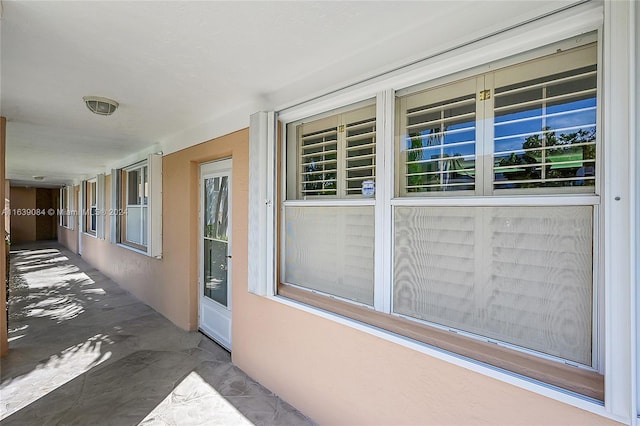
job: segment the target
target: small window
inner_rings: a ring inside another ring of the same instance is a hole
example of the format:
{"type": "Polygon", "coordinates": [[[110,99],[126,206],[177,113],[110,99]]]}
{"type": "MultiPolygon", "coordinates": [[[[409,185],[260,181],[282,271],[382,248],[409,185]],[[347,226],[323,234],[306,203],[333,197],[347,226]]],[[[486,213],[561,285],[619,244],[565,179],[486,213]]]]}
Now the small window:
{"type": "MultiPolygon", "coordinates": [[[[110,241],[115,244],[121,244],[143,252],[147,255],[158,259],[162,257],[162,153],[156,153],[148,156],[144,161],[119,169],[113,169],[111,175],[111,206],[109,210],[110,230],[110,241]]],[[[100,203],[104,203],[104,189],[101,190],[100,182],[104,180],[104,176],[98,175],[98,191],[97,199],[99,212],[102,208],[100,203]]],[[[104,235],[104,223],[98,221],[97,235],[104,235]]]]}
{"type": "Polygon", "coordinates": [[[68,186],[60,189],[60,207],[59,211],[60,225],[61,226],[71,229],[73,229],[73,215],[75,214],[74,209],[74,200],[73,196],[74,192],[74,186],[68,186]]]}
{"type": "Polygon", "coordinates": [[[95,235],[97,230],[97,183],[94,179],[89,181],[85,182],[85,204],[86,208],[85,217],[85,231],[90,234],[95,235]]]}
{"type": "Polygon", "coordinates": [[[123,205],[124,213],[121,229],[121,242],[146,250],[148,230],[148,198],[149,194],[148,167],[146,163],[139,164],[126,169],[122,170],[123,190],[124,196],[122,197],[125,202],[123,205]]]}

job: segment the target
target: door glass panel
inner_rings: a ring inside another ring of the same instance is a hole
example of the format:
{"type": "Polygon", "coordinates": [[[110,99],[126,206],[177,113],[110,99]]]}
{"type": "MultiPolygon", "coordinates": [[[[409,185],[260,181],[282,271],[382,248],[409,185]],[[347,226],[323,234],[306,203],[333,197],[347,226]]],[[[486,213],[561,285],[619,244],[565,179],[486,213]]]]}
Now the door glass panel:
{"type": "Polygon", "coordinates": [[[205,215],[204,237],[227,241],[228,239],[227,233],[228,217],[228,176],[209,178],[205,179],[205,215]]]}
{"type": "Polygon", "coordinates": [[[227,307],[227,280],[228,222],[228,176],[218,177],[204,179],[204,295],[227,307]]]}
{"type": "Polygon", "coordinates": [[[205,238],[204,245],[204,275],[205,279],[204,288],[204,295],[209,298],[214,300],[224,306],[227,306],[227,243],[222,241],[214,240],[205,238]]]}

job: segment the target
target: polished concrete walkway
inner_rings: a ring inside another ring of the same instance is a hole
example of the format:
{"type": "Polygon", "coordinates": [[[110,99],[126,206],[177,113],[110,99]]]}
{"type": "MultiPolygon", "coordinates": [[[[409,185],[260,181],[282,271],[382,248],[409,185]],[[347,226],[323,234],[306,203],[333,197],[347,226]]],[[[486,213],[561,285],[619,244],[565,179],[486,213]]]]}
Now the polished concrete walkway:
{"type": "Polygon", "coordinates": [[[229,353],[199,333],[183,331],[60,245],[39,243],[33,245],[12,247],[12,273],[9,314],[10,354],[0,362],[0,417],[2,425],[232,425],[241,424],[294,425],[313,424],[310,420],[249,377],[231,363],[229,353]]]}

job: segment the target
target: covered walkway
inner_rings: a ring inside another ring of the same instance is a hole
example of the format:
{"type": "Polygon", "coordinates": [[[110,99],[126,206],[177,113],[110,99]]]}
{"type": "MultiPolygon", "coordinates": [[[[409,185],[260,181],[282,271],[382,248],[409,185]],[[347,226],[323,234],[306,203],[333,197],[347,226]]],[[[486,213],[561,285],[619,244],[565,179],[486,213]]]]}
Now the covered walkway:
{"type": "Polygon", "coordinates": [[[313,423],[299,412],[253,380],[232,364],[229,353],[198,332],[185,332],[130,294],[64,247],[52,242],[12,247],[9,322],[10,353],[0,363],[0,418],[2,424],[83,425],[111,424],[116,425],[215,425],[253,424],[296,425],[313,423]]]}

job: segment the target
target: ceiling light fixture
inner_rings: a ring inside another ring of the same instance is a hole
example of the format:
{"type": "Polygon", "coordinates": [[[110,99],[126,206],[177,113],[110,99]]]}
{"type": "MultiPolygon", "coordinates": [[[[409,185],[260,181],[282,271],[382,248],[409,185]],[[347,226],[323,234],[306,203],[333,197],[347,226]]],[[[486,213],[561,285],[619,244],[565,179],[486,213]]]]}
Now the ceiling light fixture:
{"type": "Polygon", "coordinates": [[[107,98],[94,96],[84,96],[83,100],[90,111],[96,114],[106,116],[113,114],[119,105],[116,101],[107,98]]]}

